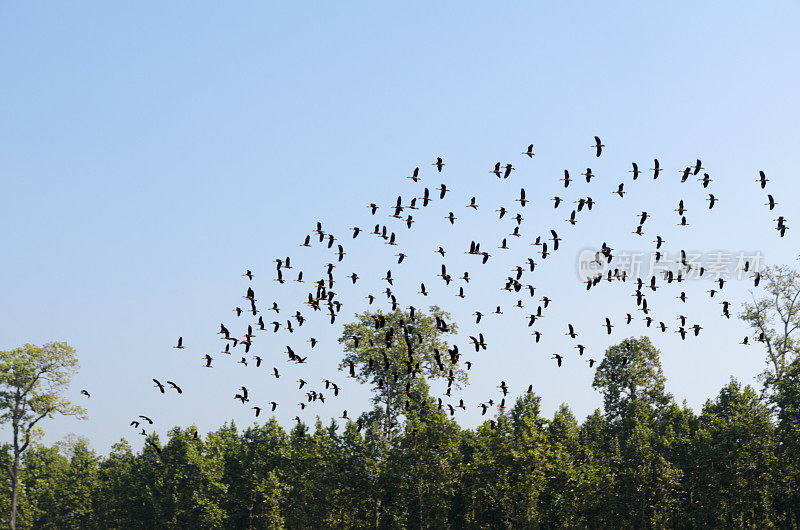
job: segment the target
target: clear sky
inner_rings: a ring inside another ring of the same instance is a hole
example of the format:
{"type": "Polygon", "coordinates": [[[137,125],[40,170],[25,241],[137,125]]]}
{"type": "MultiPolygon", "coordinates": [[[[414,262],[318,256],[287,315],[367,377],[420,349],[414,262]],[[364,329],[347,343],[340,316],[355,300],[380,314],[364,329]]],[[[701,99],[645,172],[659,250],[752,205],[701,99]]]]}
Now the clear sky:
{"type": "MultiPolygon", "coordinates": [[[[299,414],[308,422],[366,410],[368,393],[334,369],[342,352],[335,341],[342,322],[365,308],[363,296],[387,287],[381,279],[391,267],[400,300],[420,307],[434,302],[451,311],[463,330],[455,342],[468,353],[467,335],[483,331],[490,349],[476,355],[459,422],[472,427],[480,420],[477,403],[493,397],[504,379],[515,396],[532,383],[548,416],[564,401],[582,418],[602,403],[585,360],[625,337],[649,333],[661,352],[670,392],[696,409],[733,376],[751,384],[763,367],[763,351],[738,345],[747,331],[741,321],[722,319],[718,299],[708,300],[709,280],[674,285],[648,297],[656,319],[667,322],[669,333],[647,330],[633,303],[631,284],[606,284],[586,294],[575,270],[578,252],[606,241],[617,250],[651,251],[656,233],[668,240],[668,250],[762,251],[767,263],[793,263],[799,251],[798,173],[800,57],[799,2],[526,2],[284,3],[155,2],[0,3],[0,348],[65,339],[77,349],[82,366],[69,395],[89,408],[90,421],[58,420],[46,425],[50,443],[71,432],[87,436],[101,452],[121,437],[142,443],[127,423],[139,413],[152,416],[161,435],[174,424],[213,429],[229,419],[246,426],[253,412],[232,399],[237,387],[247,385],[255,403],[280,402],[276,417],[289,427],[302,397],[294,381],[301,376],[318,389],[324,376],[341,383],[343,395],[299,414]],[[335,328],[318,314],[294,334],[259,334],[253,350],[266,359],[260,370],[220,354],[219,322],[240,336],[249,321],[233,314],[249,283],[241,274],[251,268],[260,305],[302,310],[307,286],[274,283],[274,258],[290,255],[309,281],[321,277],[332,251],[298,246],[319,220],[341,240],[348,254],[336,270],[344,308],[335,328]],[[534,345],[525,318],[539,302],[500,291],[512,267],[537,250],[528,242],[554,227],[563,239],[560,250],[523,279],[554,300],[537,328],[545,335],[534,345]],[[454,191],[415,216],[411,231],[387,216],[398,194],[407,199],[444,182],[454,191]],[[347,227],[371,228],[377,222],[389,224],[409,258],[399,267],[392,262],[395,249],[364,233],[351,243],[347,227]],[[435,276],[442,263],[475,276],[462,301],[435,276]],[[693,178],[681,185],[679,171],[699,157],[714,181],[706,191],[693,178]],[[591,195],[599,204],[573,227],[564,222],[577,198],[591,195]],[[682,341],[674,332],[678,313],[705,327],[699,337],[682,341]],[[519,240],[510,237],[514,221],[493,218],[500,205],[525,215],[519,240]],[[657,156],[665,170],[657,182],[648,174],[632,183],[629,163],[648,169],[657,156]],[[463,254],[472,238],[494,256],[483,268],[463,254]],[[185,394],[158,395],[150,377],[181,383],[185,394]],[[564,168],[577,178],[589,166],[598,178],[559,188],[564,168]],[[510,180],[499,181],[488,172],[497,160],[517,167],[510,180]],[[310,357],[308,365],[290,366],[282,352],[288,344],[310,357]],[[506,309],[476,327],[470,313],[500,304],[506,309]],[[679,199],[687,200],[689,227],[676,227],[679,199]],[[643,238],[633,234],[640,211],[650,212],[643,238]],[[782,213],[791,229],[780,239],[773,219],[782,213]],[[590,148],[595,134],[607,145],[599,160],[590,148]],[[523,186],[531,202],[523,210],[514,200],[523,186]],[[363,278],[356,287],[346,286],[344,275],[354,271],[363,278]],[[439,155],[448,164],[440,177],[430,164],[439,155]],[[771,178],[765,191],[754,181],[760,169],[771,178]],[[608,315],[617,327],[609,338],[601,326],[608,315]],[[769,191],[780,204],[773,213],[764,206],[769,191]],[[721,201],[709,212],[704,200],[711,191],[721,201]],[[432,291],[426,300],[415,294],[420,280],[432,291]],[[214,370],[201,368],[206,352],[215,356],[214,370]],[[383,207],[373,219],[364,206],[372,201],[383,207]],[[564,336],[568,321],[576,325],[578,340],[564,336]],[[537,155],[532,161],[520,154],[532,142],[537,155]],[[549,356],[560,351],[566,358],[560,370],[549,356]],[[514,240],[508,252],[496,248],[504,236],[514,240]],[[404,178],[420,165],[422,183],[404,178]],[[460,218],[452,228],[443,220],[449,210],[460,218]],[[554,211],[550,199],[556,193],[567,201],[554,211]],[[321,340],[313,351],[304,341],[311,335],[321,340]],[[578,341],[588,347],[582,359],[573,347],[578,341]],[[624,180],[625,198],[610,194],[624,180]],[[625,312],[637,313],[632,325],[623,325],[625,312]],[[690,298],[685,305],[674,297],[683,289],[690,298]],[[268,374],[275,365],[284,375],[277,381],[268,374]],[[449,252],[443,261],[434,251],[440,244],[449,252]],[[170,347],[183,335],[186,350],[170,347]],[[478,212],[465,207],[476,195],[478,212]],[[521,297],[526,308],[511,307],[521,297]]],[[[752,283],[732,282],[721,296],[737,310],[752,283]]]]}

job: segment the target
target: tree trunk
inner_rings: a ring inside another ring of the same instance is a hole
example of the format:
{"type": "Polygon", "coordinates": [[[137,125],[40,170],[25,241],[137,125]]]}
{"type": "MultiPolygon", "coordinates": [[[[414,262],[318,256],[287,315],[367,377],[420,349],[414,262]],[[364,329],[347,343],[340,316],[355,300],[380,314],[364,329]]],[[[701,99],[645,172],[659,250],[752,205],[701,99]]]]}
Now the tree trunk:
{"type": "MultiPolygon", "coordinates": [[[[387,393],[385,413],[384,437],[387,441],[390,440],[391,424],[391,406],[392,402],[391,389],[387,384],[387,393]]],[[[379,495],[378,496],[375,509],[376,515],[375,524],[375,528],[379,528],[380,522],[380,517],[382,501],[379,495]]]]}
{"type": "Polygon", "coordinates": [[[392,423],[391,421],[392,403],[392,398],[391,389],[390,386],[387,390],[387,394],[385,414],[386,418],[385,419],[384,436],[387,441],[390,440],[390,436],[392,423]]]}
{"type": "Polygon", "coordinates": [[[10,530],[15,530],[16,526],[16,519],[18,499],[18,494],[19,456],[18,453],[15,457],[11,470],[12,493],[11,496],[11,506],[9,518],[9,526],[10,530]]]}

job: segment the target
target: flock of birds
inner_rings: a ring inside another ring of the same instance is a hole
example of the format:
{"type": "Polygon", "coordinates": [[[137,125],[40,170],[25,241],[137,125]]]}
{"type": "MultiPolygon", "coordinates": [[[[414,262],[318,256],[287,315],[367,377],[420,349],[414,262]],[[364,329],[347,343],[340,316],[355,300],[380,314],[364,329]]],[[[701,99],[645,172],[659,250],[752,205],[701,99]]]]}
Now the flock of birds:
{"type": "MultiPolygon", "coordinates": [[[[258,368],[266,361],[262,356],[250,354],[259,333],[295,333],[316,313],[335,326],[343,306],[337,284],[354,285],[363,278],[354,271],[338,280],[333,270],[345,266],[347,254],[343,240],[372,236],[372,242],[397,247],[395,271],[401,269],[405,259],[414,249],[401,246],[401,237],[388,225],[396,223],[400,230],[411,230],[415,225],[414,213],[435,203],[446,204],[451,189],[442,182],[434,191],[421,185],[419,197],[399,197],[388,207],[390,224],[377,221],[372,229],[353,226],[348,237],[338,237],[324,228],[321,222],[300,243],[301,248],[320,246],[330,253],[331,261],[323,265],[320,277],[306,283],[303,270],[294,275],[291,256],[275,259],[274,281],[281,285],[291,282],[309,286],[302,310],[281,308],[276,301],[261,303],[251,285],[246,288],[242,306],[232,309],[238,319],[250,317],[241,334],[234,334],[224,322],[217,333],[224,346],[218,355],[204,354],[202,367],[212,369],[218,356],[238,358],[237,363],[258,368]]],[[[624,267],[615,267],[615,250],[603,241],[594,257],[600,271],[585,279],[586,291],[603,282],[631,282],[636,310],[641,311],[647,326],[665,332],[672,326],[653,317],[647,295],[666,285],[681,283],[690,272],[702,278],[705,268],[689,262],[683,250],[676,270],[664,270],[662,277],[632,278],[624,267]]],[[[522,301],[525,296],[533,300],[536,310],[523,317],[536,343],[543,337],[535,324],[545,316],[552,299],[547,296],[536,299],[537,288],[527,281],[539,262],[558,251],[562,240],[555,227],[531,238],[530,245],[536,249],[524,262],[517,264],[502,282],[502,289],[512,294],[524,293],[508,307],[520,309],[528,305],[522,301]]],[[[381,291],[374,291],[365,297],[368,307],[384,297],[390,310],[407,309],[411,319],[400,324],[398,329],[387,325],[385,317],[375,315],[373,325],[385,333],[387,345],[406,339],[410,359],[403,367],[382,366],[380,360],[370,361],[369,368],[397,376],[399,370],[414,378],[420,370],[413,353],[415,334],[418,344],[422,339],[415,329],[416,307],[399,302],[393,288],[398,275],[389,268],[380,280],[387,286],[381,291]]],[[[513,202],[518,204],[518,212],[500,205],[494,212],[498,219],[511,218],[512,229],[490,253],[482,242],[471,241],[463,252],[474,259],[477,267],[485,265],[499,252],[503,252],[522,239],[523,212],[529,201],[524,187],[513,202]]],[[[305,396],[297,405],[301,411],[313,403],[324,403],[340,394],[341,387],[333,380],[323,379],[324,387],[313,388],[311,383],[301,378],[296,383],[305,396]]],[[[612,194],[625,198],[627,187],[642,178],[660,179],[663,170],[657,158],[645,171],[635,161],[630,166],[631,181],[620,183],[612,194]]],[[[453,288],[457,297],[466,298],[465,288],[473,277],[469,272],[451,274],[444,262],[435,280],[453,288]]],[[[278,402],[252,403],[249,389],[243,385],[230,392],[232,399],[251,409],[257,418],[264,409],[277,410],[278,402]]],[[[679,171],[681,184],[694,177],[705,191],[713,181],[699,159],[679,171]]],[[[566,214],[565,222],[573,226],[598,203],[589,196],[575,201],[576,206],[566,214]]],[[[288,344],[285,350],[288,362],[305,365],[319,340],[309,336],[307,349],[298,353],[288,344]]],[[[699,335],[703,327],[696,323],[689,323],[685,315],[678,315],[675,332],[683,339],[699,335]]],[[[443,373],[447,363],[462,364],[469,370],[474,362],[462,360],[457,345],[453,345],[445,359],[436,351],[436,362],[443,373]]],[[[502,395],[477,403],[484,415],[492,407],[504,408],[509,388],[504,380],[498,386],[502,395]]],[[[496,162],[488,172],[502,180],[511,179],[516,168],[510,163],[496,162]]],[[[600,324],[609,336],[617,326],[632,324],[634,313],[626,313],[616,325],[609,316],[600,324]]],[[[183,393],[178,383],[153,379],[155,391],[183,393]]],[[[143,435],[148,435],[143,423],[154,424],[148,415],[141,415],[129,423],[143,435]]],[[[684,200],[680,200],[676,209],[678,226],[689,226],[684,200]]],[[[459,409],[467,409],[462,397],[456,404],[443,402],[439,397],[438,408],[447,408],[451,416],[459,409]]],[[[641,236],[650,213],[643,211],[636,214],[638,223],[633,233],[641,236]]],[[[488,348],[481,331],[469,339],[477,352],[488,348]]],[[[775,218],[777,234],[783,238],[789,228],[785,216],[775,218]]],[[[708,292],[710,299],[723,292],[726,282],[721,276],[708,292]]],[[[564,322],[564,334],[576,342],[578,333],[574,323],[564,322]]],[[[742,272],[750,273],[756,287],[762,275],[745,261],[742,272]]],[[[654,241],[656,263],[662,258],[663,239],[659,234],[654,241]]],[[[443,217],[447,226],[456,224],[458,217],[448,207],[443,217]]],[[[592,147],[596,157],[602,157],[604,145],[596,135],[592,147]]],[[[437,176],[445,171],[446,163],[440,156],[433,164],[437,176]]],[[[427,278],[418,279],[420,296],[428,297],[427,278]]],[[[770,179],[760,170],[756,181],[763,191],[770,179]]],[[[565,190],[575,181],[565,169],[561,181],[565,190]]],[[[375,202],[366,206],[373,219],[383,207],[375,202]]],[[[407,178],[416,183],[422,180],[420,168],[416,167],[407,178]]],[[[596,177],[591,168],[580,173],[588,185],[596,177]]],[[[554,209],[561,209],[566,200],[558,195],[551,198],[554,209]]],[[[473,197],[462,207],[475,211],[479,208],[477,197],[473,197]]],[[[566,354],[554,353],[552,357],[559,368],[565,363],[566,354]]],[[[708,209],[713,209],[719,199],[712,193],[707,194],[708,209]]],[[[447,332],[451,324],[437,317],[436,327],[447,332]]],[[[766,205],[771,212],[779,203],[768,193],[766,205]]],[[[730,318],[730,303],[722,300],[722,316],[730,318]]],[[[521,154],[531,159],[535,156],[532,143],[521,154]]],[[[473,313],[476,325],[480,325],[484,313],[478,310],[473,313]]],[[[435,251],[443,261],[448,251],[440,245],[435,251]]],[[[242,276],[251,283],[256,274],[247,269],[242,276]]],[[[356,367],[349,362],[348,377],[356,378],[356,367]]],[[[452,370],[448,377],[447,397],[451,397],[452,370]]],[[[586,346],[576,343],[579,357],[583,357],[586,346]]],[[[281,378],[279,369],[273,365],[270,376],[281,378]]],[[[688,296],[682,291],[675,296],[685,304],[688,296]]],[[[585,361],[591,369],[598,360],[586,357],[585,361]]],[[[183,338],[179,337],[174,348],[184,349],[183,338]]],[[[356,348],[361,337],[354,336],[349,339],[356,348]]],[[[491,313],[503,315],[503,308],[498,305],[491,313]]],[[[345,409],[340,418],[350,421],[345,409]]],[[[356,418],[358,430],[363,427],[361,420],[356,418]]],[[[763,334],[752,339],[765,341],[763,334]]],[[[750,338],[746,336],[741,343],[747,345],[750,338]]],[[[293,418],[301,424],[299,415],[293,418]]]]}

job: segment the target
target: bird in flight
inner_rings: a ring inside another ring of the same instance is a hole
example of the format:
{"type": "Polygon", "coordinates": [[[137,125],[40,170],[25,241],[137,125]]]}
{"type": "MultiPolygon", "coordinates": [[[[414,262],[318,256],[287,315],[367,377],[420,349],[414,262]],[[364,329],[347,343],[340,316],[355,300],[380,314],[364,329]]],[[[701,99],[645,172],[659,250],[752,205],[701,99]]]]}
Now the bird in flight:
{"type": "Polygon", "coordinates": [[[594,137],[595,141],[595,145],[591,146],[596,149],[596,157],[600,157],[602,152],[602,148],[605,147],[601,142],[600,138],[597,136],[594,137]]]}
{"type": "Polygon", "coordinates": [[[526,152],[521,153],[521,154],[526,155],[530,158],[532,158],[535,154],[533,151],[533,144],[530,144],[528,147],[526,152]]]}

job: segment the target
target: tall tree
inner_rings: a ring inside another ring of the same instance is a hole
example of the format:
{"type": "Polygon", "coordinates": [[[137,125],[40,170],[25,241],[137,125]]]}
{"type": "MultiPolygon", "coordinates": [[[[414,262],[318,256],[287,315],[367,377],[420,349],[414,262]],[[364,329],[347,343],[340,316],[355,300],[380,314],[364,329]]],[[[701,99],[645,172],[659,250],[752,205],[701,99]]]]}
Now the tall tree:
{"type": "Polygon", "coordinates": [[[449,527],[449,513],[455,491],[459,482],[459,459],[460,427],[445,412],[437,408],[432,398],[428,397],[428,386],[422,381],[411,397],[415,404],[407,413],[407,420],[403,434],[394,439],[387,462],[384,478],[390,501],[387,510],[401,527],[440,528],[449,527]]]}
{"type": "Polygon", "coordinates": [[[767,354],[767,367],[761,375],[764,383],[763,392],[769,397],[777,412],[777,467],[783,470],[775,479],[779,486],[775,495],[777,509],[784,525],[794,527],[800,525],[800,456],[800,444],[797,433],[800,426],[800,272],[787,266],[771,266],[761,273],[762,292],[760,299],[752,292],[753,303],[745,303],[740,318],[749,324],[756,332],[755,340],[763,344],[767,354]]]}
{"type": "Polygon", "coordinates": [[[780,486],[776,494],[776,501],[777,507],[783,518],[785,527],[797,528],[800,524],[800,434],[800,376],[800,358],[795,358],[787,367],[784,377],[777,383],[774,398],[778,411],[776,434],[777,438],[777,467],[780,471],[774,479],[780,486]]]}
{"type": "Polygon", "coordinates": [[[101,461],[98,470],[99,492],[95,503],[97,511],[94,518],[95,523],[102,528],[116,528],[135,527],[136,522],[140,521],[138,510],[141,505],[144,492],[140,490],[134,489],[135,483],[134,471],[136,463],[136,458],[129,443],[124,439],[114,444],[108,457],[101,461]]]}
{"type": "Polygon", "coordinates": [[[224,501],[227,514],[227,524],[239,528],[281,528],[285,524],[281,510],[285,503],[285,498],[291,489],[286,478],[290,456],[289,438],[286,433],[273,417],[266,424],[254,425],[244,430],[241,436],[221,455],[225,469],[223,479],[228,488],[224,501]]]}
{"type": "Polygon", "coordinates": [[[767,350],[767,368],[762,375],[767,389],[783,379],[788,364],[800,354],[800,290],[800,272],[785,266],[769,266],[760,274],[764,295],[759,298],[751,292],[753,303],[745,303],[740,318],[749,324],[757,333],[756,340],[763,343],[767,350]]]}
{"type": "Polygon", "coordinates": [[[664,387],[665,380],[660,363],[660,353],[647,337],[625,339],[619,344],[609,348],[595,375],[593,387],[603,391],[606,416],[609,420],[611,432],[614,437],[610,459],[615,497],[612,501],[615,516],[614,525],[642,527],[653,526],[660,527],[674,525],[674,515],[678,502],[681,471],[665,457],[664,447],[670,444],[663,436],[662,417],[673,397],[666,393],[664,387]]]}
{"type": "Polygon", "coordinates": [[[457,364],[460,353],[456,347],[450,351],[442,336],[457,333],[457,325],[449,321],[450,315],[433,305],[427,313],[397,310],[387,313],[380,311],[357,314],[354,322],[346,324],[339,342],[343,344],[345,355],[339,369],[349,371],[352,362],[355,377],[359,382],[371,385],[373,390],[373,402],[383,410],[384,435],[388,440],[399,427],[398,419],[411,397],[411,386],[417,378],[448,378],[456,388],[467,381],[467,373],[457,364]]]}
{"type": "Polygon", "coordinates": [[[223,465],[221,460],[205,453],[203,441],[196,435],[196,427],[185,429],[175,427],[169,431],[169,441],[159,455],[162,466],[161,499],[162,516],[158,526],[162,528],[214,528],[221,527],[224,520],[224,512],[220,506],[226,493],[226,486],[222,483],[223,465]]]}
{"type": "Polygon", "coordinates": [[[768,407],[758,399],[758,394],[749,386],[743,386],[733,379],[721,390],[715,401],[707,400],[699,419],[699,427],[695,434],[692,446],[694,467],[690,470],[693,477],[694,494],[692,506],[693,524],[699,527],[717,527],[740,528],[765,526],[765,522],[772,519],[772,494],[774,490],[771,472],[775,455],[774,430],[768,407]]]}
{"type": "MultiPolygon", "coordinates": [[[[357,381],[372,386],[375,410],[361,419],[371,422],[377,419],[382,421],[384,439],[388,442],[400,427],[398,420],[404,409],[410,405],[412,394],[419,380],[447,378],[449,384],[458,388],[467,381],[467,373],[458,364],[460,353],[456,345],[450,350],[442,336],[457,333],[457,325],[450,321],[450,315],[436,306],[430,306],[428,314],[411,309],[407,311],[396,309],[388,313],[367,311],[356,315],[356,320],[345,325],[339,341],[346,353],[339,367],[353,374],[357,381]]],[[[378,495],[375,508],[375,527],[381,526],[380,519],[382,500],[378,495]]]]}
{"type": "Polygon", "coordinates": [[[87,445],[87,441],[76,438],[49,448],[38,445],[28,451],[23,459],[24,469],[21,478],[28,499],[30,520],[33,528],[92,528],[97,516],[97,505],[99,488],[98,477],[98,468],[99,458],[87,445]]]}
{"type": "Polygon", "coordinates": [[[86,418],[86,411],[82,407],[71,404],[62,394],[68,386],[72,375],[78,371],[78,361],[73,348],[64,342],[51,342],[41,346],[28,344],[10,351],[0,351],[0,422],[10,424],[12,433],[13,461],[6,469],[12,484],[9,526],[12,530],[16,528],[16,517],[19,488],[19,473],[21,457],[41,432],[37,426],[41,420],[53,417],[57,414],[86,418]]]}
{"type": "Polygon", "coordinates": [[[648,337],[644,336],[638,339],[631,337],[608,349],[595,374],[593,388],[603,391],[605,411],[610,420],[622,419],[632,404],[638,402],[651,406],[659,406],[667,404],[671,398],[664,390],[665,380],[659,358],[660,353],[653,345],[648,337]]]}

